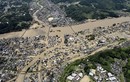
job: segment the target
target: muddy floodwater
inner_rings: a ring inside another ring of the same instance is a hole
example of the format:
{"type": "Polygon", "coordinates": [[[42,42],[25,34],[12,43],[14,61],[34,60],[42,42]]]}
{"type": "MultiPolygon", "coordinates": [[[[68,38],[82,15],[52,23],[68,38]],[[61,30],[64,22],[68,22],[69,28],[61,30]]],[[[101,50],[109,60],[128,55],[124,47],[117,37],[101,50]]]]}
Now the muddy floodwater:
{"type": "MultiPolygon", "coordinates": [[[[75,32],[81,31],[87,29],[93,30],[95,28],[101,26],[105,26],[103,27],[107,26],[111,26],[115,23],[120,23],[128,21],[130,21],[130,17],[119,17],[121,18],[116,18],[108,19],[98,20],[94,22],[88,22],[83,24],[75,25],[71,26],[75,32]]],[[[70,34],[74,33],[73,32],[71,28],[67,26],[62,28],[61,27],[53,28],[51,29],[55,31],[56,31],[57,30],[61,30],[61,33],[60,31],[59,35],[62,34],[67,34],[65,33],[70,34]]],[[[55,33],[55,32],[51,34],[54,35],[55,35],[55,33]]]]}
{"type": "MultiPolygon", "coordinates": [[[[83,24],[75,25],[71,26],[75,32],[82,31],[80,30],[90,29],[91,30],[95,28],[95,27],[104,26],[111,26],[115,23],[120,23],[128,21],[130,21],[130,17],[119,17],[121,18],[117,18],[107,19],[99,20],[92,22],[88,22],[83,24]]],[[[27,30],[25,34],[24,33],[25,31],[25,30],[17,32],[13,32],[4,34],[0,34],[0,39],[5,38],[20,37],[23,33],[24,35],[23,37],[29,37],[39,35],[43,35],[48,32],[45,31],[49,31],[46,29],[48,29],[47,25],[45,28],[31,29],[27,30]]],[[[66,27],[58,27],[52,28],[50,29],[54,31],[55,32],[51,32],[50,35],[58,35],[61,36],[59,35],[63,36],[65,34],[70,34],[74,33],[70,27],[68,26],[64,26],[66,27]],[[60,32],[57,32],[57,30],[60,30],[60,32]]]]}

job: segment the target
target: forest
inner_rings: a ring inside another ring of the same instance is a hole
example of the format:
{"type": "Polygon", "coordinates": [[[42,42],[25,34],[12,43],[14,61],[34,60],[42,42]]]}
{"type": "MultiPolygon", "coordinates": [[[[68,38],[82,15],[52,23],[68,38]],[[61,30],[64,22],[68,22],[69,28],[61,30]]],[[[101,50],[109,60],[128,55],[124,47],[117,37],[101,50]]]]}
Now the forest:
{"type": "Polygon", "coordinates": [[[67,16],[72,18],[73,19],[77,21],[83,21],[87,19],[103,19],[109,17],[119,17],[119,15],[121,12],[125,12],[121,10],[124,10],[124,8],[126,12],[129,12],[130,8],[130,0],[52,0],[52,2],[57,3],[66,3],[70,4],[69,6],[63,5],[61,5],[61,8],[65,8],[65,12],[67,13],[67,16]],[[75,2],[79,2],[79,4],[72,4],[75,2]]]}
{"type": "Polygon", "coordinates": [[[14,31],[19,31],[23,29],[28,29],[31,23],[32,19],[31,15],[29,13],[29,2],[32,0],[12,0],[14,1],[10,0],[4,0],[0,2],[0,34],[6,33],[14,31]]]}

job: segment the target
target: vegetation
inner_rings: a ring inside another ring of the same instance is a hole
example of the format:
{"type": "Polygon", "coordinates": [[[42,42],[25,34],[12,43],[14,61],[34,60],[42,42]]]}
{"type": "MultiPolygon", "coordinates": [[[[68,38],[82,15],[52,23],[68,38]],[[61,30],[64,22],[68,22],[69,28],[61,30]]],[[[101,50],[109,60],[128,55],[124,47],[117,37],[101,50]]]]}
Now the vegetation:
{"type": "Polygon", "coordinates": [[[88,74],[90,69],[94,69],[96,68],[96,64],[101,64],[103,68],[107,70],[107,71],[111,71],[111,67],[110,65],[116,61],[114,61],[115,57],[117,59],[123,60],[121,61],[128,60],[127,64],[123,67],[123,71],[122,75],[123,73],[126,79],[126,82],[130,82],[130,77],[129,79],[130,73],[130,54],[129,56],[130,52],[130,47],[127,48],[116,48],[112,49],[99,52],[92,56],[90,56],[87,58],[81,59],[74,62],[68,65],[65,69],[59,80],[61,80],[58,82],[66,82],[66,77],[71,74],[74,70],[74,67],[80,65],[81,63],[86,65],[85,66],[84,70],[86,73],[87,74],[88,74]]]}
{"type": "Polygon", "coordinates": [[[128,62],[126,66],[124,68],[124,75],[127,79],[126,78],[126,82],[130,82],[130,58],[128,58],[128,62]]]}
{"type": "Polygon", "coordinates": [[[71,74],[74,70],[75,66],[78,66],[82,61],[83,60],[79,60],[77,61],[76,61],[68,65],[64,70],[63,75],[62,73],[60,80],[59,78],[59,82],[66,82],[66,77],[71,74]]]}
{"type": "Polygon", "coordinates": [[[32,0],[20,0],[22,1],[16,0],[11,1],[13,0],[4,0],[0,2],[0,34],[14,31],[18,31],[24,29],[26,29],[30,26],[32,19],[31,15],[29,13],[29,5],[28,3],[32,0]]]}
{"type": "Polygon", "coordinates": [[[55,3],[65,2],[72,5],[66,6],[68,5],[62,5],[61,9],[62,8],[64,7],[67,14],[67,16],[71,17],[72,18],[77,21],[83,21],[87,19],[103,19],[107,17],[117,17],[120,15],[114,11],[123,11],[121,10],[126,9],[126,12],[129,12],[130,10],[130,6],[128,4],[130,1],[130,0],[125,1],[127,0],[51,0],[55,3]],[[75,2],[79,2],[79,4],[71,4],[75,2]]]}
{"type": "Polygon", "coordinates": [[[125,67],[123,67],[123,69],[124,75],[127,81],[125,82],[130,82],[129,75],[130,77],[130,69],[129,71],[130,67],[130,47],[126,48],[116,48],[111,50],[107,50],[102,52],[100,52],[93,56],[89,57],[89,60],[95,63],[97,63],[101,64],[104,68],[105,69],[108,71],[112,71],[111,70],[110,64],[114,63],[114,59],[116,58],[117,59],[121,59],[123,61],[124,60],[128,60],[128,61],[125,67]]]}

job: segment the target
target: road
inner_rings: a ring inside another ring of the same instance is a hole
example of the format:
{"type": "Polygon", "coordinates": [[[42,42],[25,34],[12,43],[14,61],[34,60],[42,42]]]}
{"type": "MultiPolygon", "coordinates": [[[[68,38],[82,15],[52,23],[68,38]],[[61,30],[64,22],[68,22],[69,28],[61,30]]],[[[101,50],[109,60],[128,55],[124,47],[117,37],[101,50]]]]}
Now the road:
{"type": "MultiPolygon", "coordinates": [[[[43,6],[39,4],[41,3],[37,2],[37,4],[40,8],[33,14],[33,19],[41,24],[43,24],[43,22],[42,21],[38,19],[37,14],[39,11],[43,9],[43,6]]],[[[45,24],[45,23],[44,22],[44,24],[45,24]]]]}

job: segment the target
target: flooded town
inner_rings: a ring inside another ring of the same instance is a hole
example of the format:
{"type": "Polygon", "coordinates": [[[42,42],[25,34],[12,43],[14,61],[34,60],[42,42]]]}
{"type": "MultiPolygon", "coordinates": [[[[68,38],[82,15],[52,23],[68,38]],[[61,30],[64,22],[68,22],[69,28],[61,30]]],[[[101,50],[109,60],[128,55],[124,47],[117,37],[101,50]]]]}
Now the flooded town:
{"type": "MultiPolygon", "coordinates": [[[[121,44],[127,44],[123,46],[129,46],[128,45],[130,40],[130,16],[126,16],[126,14],[120,17],[116,18],[112,17],[103,19],[90,19],[86,21],[82,22],[75,22],[72,18],[68,17],[66,17],[66,13],[63,9],[62,11],[59,5],[66,5],[64,2],[64,4],[60,3],[57,5],[49,0],[33,0],[30,4],[30,13],[33,17],[33,22],[30,27],[29,29],[26,29],[16,32],[5,33],[0,35],[0,82],[62,82],[59,79],[64,71],[64,69],[76,60],[91,56],[100,51],[102,51],[106,49],[112,49],[116,47],[122,46],[124,45],[121,44]]],[[[85,65],[81,64],[76,68],[68,75],[66,75],[66,82],[122,82],[120,78],[118,76],[123,68],[120,66],[120,62],[118,59],[118,61],[111,65],[112,69],[112,72],[108,71],[105,69],[99,64],[96,65],[95,69],[90,69],[88,75],[83,71],[84,67],[84,66],[85,65]]],[[[79,3],[66,4],[69,5],[74,5],[80,3],[78,2],[79,3]]]]}
{"type": "Polygon", "coordinates": [[[1,70],[1,77],[3,81],[7,81],[11,79],[12,77],[16,79],[21,79],[26,82],[30,81],[34,81],[34,82],[39,80],[42,82],[47,81],[54,80],[54,82],[57,82],[58,78],[62,72],[64,68],[64,66],[68,64],[78,58],[81,58],[87,56],[94,51],[95,51],[105,46],[109,48],[116,46],[123,40],[129,40],[130,34],[130,22],[126,21],[127,22],[119,23],[114,23],[113,25],[105,27],[95,27],[92,31],[88,28],[82,31],[71,33],[73,34],[64,34],[64,37],[60,36],[49,36],[49,37],[48,41],[45,36],[41,36],[27,37],[26,38],[22,37],[8,38],[6,39],[4,38],[0,40],[0,45],[1,61],[7,61],[4,63],[0,64],[0,65],[3,70],[1,70]],[[16,78],[17,74],[20,77],[16,78]],[[23,75],[24,77],[21,76],[23,75]]]}

